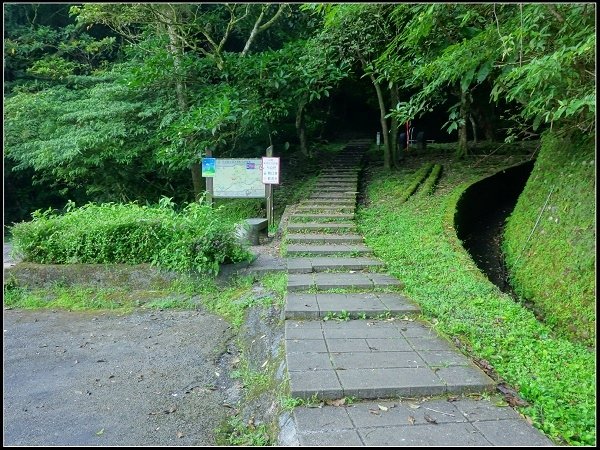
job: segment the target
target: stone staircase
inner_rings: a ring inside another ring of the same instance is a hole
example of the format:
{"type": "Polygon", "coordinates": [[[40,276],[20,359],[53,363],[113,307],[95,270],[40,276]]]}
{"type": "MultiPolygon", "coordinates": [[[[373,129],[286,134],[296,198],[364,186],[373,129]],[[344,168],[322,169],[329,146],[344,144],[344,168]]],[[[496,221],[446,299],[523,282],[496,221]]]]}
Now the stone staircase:
{"type": "Polygon", "coordinates": [[[278,445],[333,446],[381,445],[438,446],[490,445],[547,446],[553,444],[511,408],[497,406],[481,397],[467,398],[458,394],[481,393],[495,389],[492,380],[449,342],[438,336],[435,330],[416,319],[420,308],[401,294],[402,282],[384,273],[385,265],[374,256],[357,230],[354,213],[356,205],[361,159],[370,141],[354,140],[331,165],[323,170],[310,198],[298,204],[289,219],[285,240],[287,255],[284,265],[288,273],[288,290],[285,307],[285,352],[291,395],[312,402],[332,402],[318,407],[297,406],[291,415],[282,417],[278,445]],[[346,399],[353,399],[352,405],[346,404],[346,399]]]}
{"type": "Polygon", "coordinates": [[[320,175],[310,198],[299,204],[289,218],[286,238],[288,278],[288,291],[285,308],[286,357],[292,396],[304,398],[316,397],[328,399],[352,396],[367,399],[398,396],[433,395],[451,393],[478,392],[492,389],[494,384],[484,373],[428,327],[411,318],[420,309],[399,293],[402,282],[382,272],[384,264],[372,256],[372,252],[356,229],[354,211],[356,206],[361,160],[369,143],[354,140],[320,175]],[[337,317],[356,320],[332,320],[337,317]],[[391,316],[404,319],[388,320],[391,316]]]}

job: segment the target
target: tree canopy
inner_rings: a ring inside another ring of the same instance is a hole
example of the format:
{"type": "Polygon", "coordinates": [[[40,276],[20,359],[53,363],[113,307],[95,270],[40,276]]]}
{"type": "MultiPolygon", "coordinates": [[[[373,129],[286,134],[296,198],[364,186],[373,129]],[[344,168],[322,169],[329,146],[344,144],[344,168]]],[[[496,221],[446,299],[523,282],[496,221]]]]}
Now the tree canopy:
{"type": "Polygon", "coordinates": [[[551,128],[560,133],[594,134],[595,117],[595,5],[582,3],[544,4],[202,4],[13,4],[5,5],[5,155],[13,181],[25,176],[68,197],[76,192],[88,199],[145,200],[167,194],[183,201],[199,196],[204,189],[198,161],[209,148],[215,156],[259,156],[269,144],[279,151],[311,157],[311,141],[334,136],[322,134],[331,118],[331,99],[348,79],[368,79],[373,89],[359,93],[366,103],[378,105],[379,117],[365,117],[365,122],[376,124],[383,134],[384,167],[391,169],[397,163],[398,135],[406,123],[438,110],[446,114],[446,123],[434,125],[456,136],[458,158],[469,153],[468,138],[517,139],[551,128]]]}

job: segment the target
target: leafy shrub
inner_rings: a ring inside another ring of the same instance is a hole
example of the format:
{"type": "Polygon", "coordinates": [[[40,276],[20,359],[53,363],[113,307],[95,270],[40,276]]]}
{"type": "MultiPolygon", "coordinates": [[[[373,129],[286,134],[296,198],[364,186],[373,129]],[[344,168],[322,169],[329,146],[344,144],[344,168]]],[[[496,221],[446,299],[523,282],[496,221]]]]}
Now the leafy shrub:
{"type": "Polygon", "coordinates": [[[217,274],[221,263],[237,262],[248,258],[249,254],[234,238],[234,222],[223,214],[221,208],[214,209],[204,203],[190,203],[179,212],[175,211],[173,203],[167,198],[163,198],[158,206],[141,206],[135,203],[119,204],[114,203],[96,204],[90,203],[78,208],[72,203],[67,205],[67,212],[61,215],[51,210],[34,212],[32,221],[18,223],[12,227],[15,251],[22,253],[25,261],[60,264],[77,263],[151,263],[168,269],[182,271],[194,271],[217,274]]]}

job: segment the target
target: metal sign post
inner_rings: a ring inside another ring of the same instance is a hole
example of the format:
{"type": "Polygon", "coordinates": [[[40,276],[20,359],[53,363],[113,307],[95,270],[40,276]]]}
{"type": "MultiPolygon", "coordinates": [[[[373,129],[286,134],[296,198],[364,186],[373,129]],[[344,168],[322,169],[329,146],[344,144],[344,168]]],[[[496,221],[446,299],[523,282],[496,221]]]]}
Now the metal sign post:
{"type": "MultiPolygon", "coordinates": [[[[214,158],[213,160],[212,155],[212,149],[206,149],[206,158],[213,161],[207,165],[213,167],[207,167],[209,174],[202,176],[206,176],[205,181],[206,179],[206,201],[208,205],[212,207],[213,203],[213,180],[215,168],[214,158]],[[212,168],[212,176],[210,176],[210,168],[212,168]]],[[[203,164],[203,170],[204,168],[204,162],[203,164]]]]}

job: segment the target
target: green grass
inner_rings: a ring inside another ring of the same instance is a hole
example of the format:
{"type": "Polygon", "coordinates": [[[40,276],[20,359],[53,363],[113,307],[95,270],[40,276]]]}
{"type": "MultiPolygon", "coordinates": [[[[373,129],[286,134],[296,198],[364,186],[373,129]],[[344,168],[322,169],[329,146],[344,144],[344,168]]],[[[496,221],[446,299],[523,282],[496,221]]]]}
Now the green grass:
{"type": "Polygon", "coordinates": [[[288,276],[287,272],[280,272],[276,273],[265,274],[261,279],[261,284],[266,288],[270,290],[274,295],[274,299],[276,303],[280,306],[284,306],[284,299],[287,292],[287,288],[288,276]]]}
{"type": "Polygon", "coordinates": [[[273,444],[267,424],[261,424],[258,426],[246,424],[238,416],[232,416],[217,429],[216,434],[216,444],[219,446],[269,446],[273,444]]]}
{"type": "Polygon", "coordinates": [[[388,272],[404,282],[403,293],[420,305],[424,317],[438,322],[436,329],[446,335],[458,337],[474,357],[487,359],[501,378],[517,388],[521,396],[531,404],[520,411],[530,417],[535,425],[556,441],[572,444],[594,445],[596,420],[595,355],[584,346],[554,335],[549,327],[536,320],[534,314],[504,294],[481,273],[457,239],[453,225],[454,210],[460,195],[468,185],[481,177],[487,166],[480,166],[473,172],[467,162],[455,162],[449,165],[444,161],[445,171],[434,194],[426,197],[412,197],[404,204],[398,206],[398,197],[389,193],[403,191],[415,170],[408,167],[399,173],[389,174],[375,169],[368,190],[369,205],[359,211],[358,223],[367,243],[388,266],[388,272]]]}
{"type": "Polygon", "coordinates": [[[79,286],[71,287],[64,287],[58,286],[45,289],[30,290],[20,287],[4,286],[4,307],[27,309],[61,309],[74,311],[97,310],[110,310],[129,311],[137,305],[129,298],[125,289],[105,289],[79,286]]]}
{"type": "Polygon", "coordinates": [[[595,208],[595,168],[594,141],[580,141],[556,138],[549,134],[544,137],[542,147],[531,176],[506,226],[503,247],[511,274],[511,283],[518,294],[534,303],[536,308],[543,315],[545,322],[550,324],[559,334],[595,347],[596,302],[595,293],[595,208]]]}

